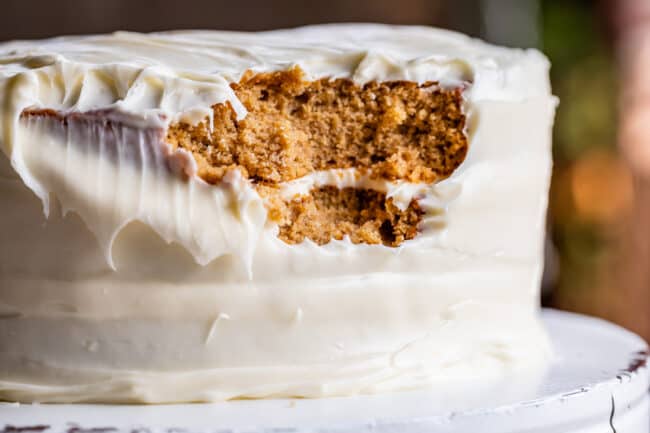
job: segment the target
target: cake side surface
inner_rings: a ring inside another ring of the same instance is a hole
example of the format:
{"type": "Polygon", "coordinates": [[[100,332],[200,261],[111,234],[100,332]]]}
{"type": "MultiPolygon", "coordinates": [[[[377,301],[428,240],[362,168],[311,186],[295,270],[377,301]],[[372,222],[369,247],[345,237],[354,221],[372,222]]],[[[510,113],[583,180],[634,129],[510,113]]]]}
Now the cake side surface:
{"type": "Polygon", "coordinates": [[[550,172],[550,133],[555,102],[548,89],[547,62],[537,52],[501,49],[451,33],[422,28],[359,25],[261,33],[182,32],[149,35],[127,34],[5,44],[0,90],[11,108],[3,111],[0,165],[0,199],[8,205],[0,217],[0,316],[0,398],[24,401],[174,402],[288,396],[313,397],[408,389],[451,381],[487,381],[515,370],[541,375],[550,350],[537,318],[546,194],[550,172]],[[366,103],[357,113],[336,106],[344,90],[358,96],[365,91],[384,93],[387,102],[376,112],[366,103]],[[277,78],[311,90],[310,97],[289,100],[285,90],[259,98],[277,78]],[[417,125],[419,109],[391,109],[424,97],[430,120],[417,125]],[[358,136],[353,129],[362,124],[380,129],[382,116],[390,127],[385,135],[358,136]],[[320,97],[324,101],[316,118],[299,110],[312,111],[320,97]],[[350,36],[350,43],[332,37],[333,29],[350,36]],[[269,138],[284,131],[288,140],[269,138]],[[90,46],[104,46],[101,56],[90,46]],[[393,154],[402,162],[391,167],[393,154]]]}

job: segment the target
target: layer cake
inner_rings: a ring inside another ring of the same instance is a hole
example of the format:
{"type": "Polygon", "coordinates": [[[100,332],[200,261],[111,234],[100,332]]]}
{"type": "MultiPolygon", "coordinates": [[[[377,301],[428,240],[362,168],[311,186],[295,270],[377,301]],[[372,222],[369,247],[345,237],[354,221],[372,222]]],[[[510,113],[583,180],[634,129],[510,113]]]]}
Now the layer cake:
{"type": "Polygon", "coordinates": [[[357,24],[319,26],[258,33],[185,31],[150,34],[129,33],[10,42],[0,45],[0,204],[0,399],[47,402],[140,402],[153,403],[275,397],[314,397],[358,394],[494,380],[518,372],[541,371],[552,353],[538,318],[546,205],[551,165],[551,130],[556,100],[550,93],[547,59],[537,51],[500,48],[455,33],[431,28],[357,24]]]}

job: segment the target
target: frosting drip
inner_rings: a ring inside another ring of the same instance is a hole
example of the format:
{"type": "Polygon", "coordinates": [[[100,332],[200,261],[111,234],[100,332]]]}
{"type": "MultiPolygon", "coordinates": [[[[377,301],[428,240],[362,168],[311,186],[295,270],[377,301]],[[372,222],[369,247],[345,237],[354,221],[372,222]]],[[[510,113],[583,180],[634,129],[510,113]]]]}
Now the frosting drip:
{"type": "Polygon", "coordinates": [[[64,215],[73,210],[81,217],[95,235],[105,253],[108,264],[114,269],[111,247],[119,231],[131,221],[140,221],[151,227],[167,242],[176,241],[193,254],[198,264],[203,265],[225,254],[238,254],[249,270],[254,246],[266,221],[266,211],[257,193],[236,171],[231,172],[219,186],[212,186],[193,176],[186,179],[173,172],[173,167],[183,163],[169,163],[182,157],[171,159],[170,150],[163,140],[163,130],[156,128],[140,128],[109,121],[110,116],[99,114],[99,118],[91,116],[70,117],[65,122],[55,117],[28,116],[21,123],[17,136],[17,143],[38,143],[38,146],[25,146],[21,155],[37,184],[48,186],[47,191],[55,191],[64,215]],[[211,215],[220,217],[208,221],[204,218],[211,215]],[[202,227],[199,234],[193,227],[202,227]]]}

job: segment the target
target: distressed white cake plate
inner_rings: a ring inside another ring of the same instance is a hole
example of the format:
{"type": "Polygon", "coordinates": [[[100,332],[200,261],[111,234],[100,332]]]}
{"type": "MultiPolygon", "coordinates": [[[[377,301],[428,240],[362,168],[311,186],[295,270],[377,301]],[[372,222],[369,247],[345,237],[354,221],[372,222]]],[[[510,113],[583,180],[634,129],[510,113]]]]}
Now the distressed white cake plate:
{"type": "Polygon", "coordinates": [[[650,433],[650,411],[648,359],[647,346],[641,338],[621,328],[601,320],[564,312],[545,310],[542,316],[553,340],[557,359],[543,377],[531,380],[512,378],[506,383],[476,384],[470,388],[453,390],[415,391],[390,394],[308,400],[255,400],[210,404],[148,406],[82,405],[21,405],[8,403],[0,405],[0,432],[11,433],[182,433],[206,432],[227,433],[385,432],[459,432],[498,433],[521,432],[534,433],[607,432],[650,433]]]}

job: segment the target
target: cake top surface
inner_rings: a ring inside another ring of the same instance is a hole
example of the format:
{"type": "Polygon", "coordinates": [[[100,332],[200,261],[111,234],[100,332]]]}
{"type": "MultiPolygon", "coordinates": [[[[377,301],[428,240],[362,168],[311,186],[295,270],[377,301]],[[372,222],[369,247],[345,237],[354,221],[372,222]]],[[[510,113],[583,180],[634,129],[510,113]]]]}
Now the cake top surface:
{"type": "Polygon", "coordinates": [[[283,70],[297,64],[313,79],[323,77],[345,77],[360,83],[371,81],[406,80],[419,82],[436,81],[444,85],[456,86],[463,83],[471,83],[471,99],[516,100],[548,94],[547,61],[538,51],[496,47],[458,33],[433,28],[368,24],[336,24],[254,33],[211,31],[181,31],[147,34],[121,32],[105,35],[60,37],[42,41],[14,41],[0,45],[0,75],[6,78],[20,76],[28,87],[29,95],[23,95],[28,105],[80,111],[114,107],[129,112],[141,113],[147,110],[158,110],[172,117],[185,116],[197,120],[206,114],[205,108],[229,99],[242,117],[246,110],[235,101],[228,83],[237,81],[246,70],[261,71],[283,70]]]}

